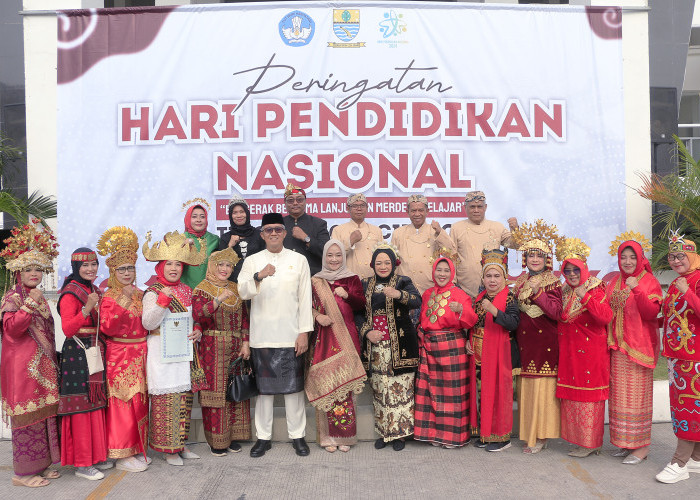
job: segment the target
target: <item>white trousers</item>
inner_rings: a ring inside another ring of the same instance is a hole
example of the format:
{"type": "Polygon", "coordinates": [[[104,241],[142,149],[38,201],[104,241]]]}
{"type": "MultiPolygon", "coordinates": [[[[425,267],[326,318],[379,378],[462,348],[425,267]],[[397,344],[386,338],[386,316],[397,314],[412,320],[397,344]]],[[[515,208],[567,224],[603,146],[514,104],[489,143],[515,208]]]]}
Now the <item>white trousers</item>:
{"type": "MultiPolygon", "coordinates": [[[[285,409],[288,432],[289,439],[297,439],[305,436],[306,419],[305,404],[305,394],[303,390],[299,392],[284,395],[285,403],[285,409]]],[[[271,440],[272,435],[274,395],[259,395],[256,400],[254,416],[257,438],[264,440],[271,440]]]]}

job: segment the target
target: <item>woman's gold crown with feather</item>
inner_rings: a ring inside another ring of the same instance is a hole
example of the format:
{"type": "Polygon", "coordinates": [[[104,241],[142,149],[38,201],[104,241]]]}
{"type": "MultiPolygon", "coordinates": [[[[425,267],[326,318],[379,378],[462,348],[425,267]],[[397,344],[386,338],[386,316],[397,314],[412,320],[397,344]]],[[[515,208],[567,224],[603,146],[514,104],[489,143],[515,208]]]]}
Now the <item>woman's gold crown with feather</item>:
{"type": "Polygon", "coordinates": [[[117,268],[124,264],[135,264],[138,254],[137,254],[139,246],[138,242],[138,238],[134,231],[127,227],[123,226],[116,226],[109,229],[102,234],[97,243],[97,252],[102,256],[109,256],[105,262],[109,268],[117,268]]]}
{"type": "Polygon", "coordinates": [[[515,229],[511,231],[512,237],[519,251],[526,252],[530,250],[539,250],[547,254],[552,254],[555,246],[558,246],[564,238],[564,236],[560,236],[556,225],[546,223],[543,219],[538,219],[533,223],[522,223],[515,229]]]}
{"type": "Polygon", "coordinates": [[[568,259],[577,259],[586,262],[587,258],[590,254],[590,247],[579,238],[565,238],[563,242],[557,245],[556,253],[556,257],[559,262],[562,262],[568,259]]]}
{"type": "Polygon", "coordinates": [[[632,231],[626,231],[617,236],[615,240],[612,241],[609,250],[609,255],[614,256],[618,255],[618,250],[621,244],[627,241],[634,241],[640,245],[643,252],[647,252],[652,249],[652,244],[646,237],[646,236],[638,232],[632,231]]]}
{"type": "Polygon", "coordinates": [[[173,260],[181,262],[188,265],[197,266],[203,263],[206,258],[206,245],[201,243],[198,251],[193,240],[182,234],[177,231],[169,232],[165,234],[162,241],[157,241],[149,249],[149,244],[151,240],[151,232],[149,231],[142,247],[142,252],[145,259],[152,262],[156,261],[173,260]]]}

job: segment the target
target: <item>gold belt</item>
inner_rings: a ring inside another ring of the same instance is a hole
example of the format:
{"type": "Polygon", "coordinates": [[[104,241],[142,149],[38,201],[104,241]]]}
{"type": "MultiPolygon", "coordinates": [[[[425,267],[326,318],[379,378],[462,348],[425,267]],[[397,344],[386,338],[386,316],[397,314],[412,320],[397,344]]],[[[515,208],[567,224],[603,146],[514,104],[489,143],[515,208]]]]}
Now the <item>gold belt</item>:
{"type": "Polygon", "coordinates": [[[161,335],[160,327],[157,327],[156,329],[149,331],[149,335],[157,336],[161,335]]]}
{"type": "Polygon", "coordinates": [[[93,335],[97,333],[97,328],[95,327],[81,327],[77,332],[77,334],[82,335],[93,335]]]}
{"type": "Polygon", "coordinates": [[[119,343],[125,343],[127,344],[145,342],[147,339],[147,337],[133,339],[127,338],[116,338],[110,337],[109,340],[112,341],[119,343]]]}

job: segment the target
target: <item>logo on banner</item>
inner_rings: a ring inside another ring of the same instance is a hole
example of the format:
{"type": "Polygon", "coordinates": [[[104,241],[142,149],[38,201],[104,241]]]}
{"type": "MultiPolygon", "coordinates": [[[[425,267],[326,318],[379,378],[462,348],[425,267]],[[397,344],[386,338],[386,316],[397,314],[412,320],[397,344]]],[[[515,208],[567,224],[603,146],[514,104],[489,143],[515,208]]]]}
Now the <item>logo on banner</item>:
{"type": "Polygon", "coordinates": [[[354,48],[367,46],[365,42],[350,42],[358,35],[360,28],[360,9],[333,9],[333,31],[337,38],[344,43],[328,42],[328,47],[341,48],[354,48]]]}
{"type": "Polygon", "coordinates": [[[315,30],[315,24],[312,18],[306,14],[300,11],[292,11],[282,18],[279,24],[279,32],[283,42],[290,46],[303,46],[308,44],[312,40],[315,30]]]}
{"type": "Polygon", "coordinates": [[[401,39],[407,30],[407,24],[403,19],[403,14],[401,13],[397,14],[393,9],[389,11],[384,13],[382,18],[385,18],[378,23],[380,33],[382,34],[383,39],[377,41],[378,43],[386,45],[392,48],[396,48],[400,44],[407,44],[409,41],[401,39]]]}

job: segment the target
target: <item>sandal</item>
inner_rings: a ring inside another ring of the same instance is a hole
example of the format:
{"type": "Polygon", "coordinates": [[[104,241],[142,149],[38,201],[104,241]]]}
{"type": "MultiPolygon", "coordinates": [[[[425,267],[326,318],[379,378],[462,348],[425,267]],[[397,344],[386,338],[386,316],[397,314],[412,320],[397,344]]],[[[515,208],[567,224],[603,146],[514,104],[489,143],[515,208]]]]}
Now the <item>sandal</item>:
{"type": "Polygon", "coordinates": [[[12,479],[12,484],[15,486],[23,486],[33,488],[48,486],[51,483],[47,479],[42,477],[39,475],[33,475],[29,476],[14,476],[12,479]]]}
{"type": "Polygon", "coordinates": [[[341,445],[337,448],[342,452],[343,452],[347,453],[350,449],[350,446],[348,445],[341,445]]]}
{"type": "Polygon", "coordinates": [[[337,449],[337,447],[335,446],[327,446],[326,445],[325,450],[330,453],[334,453],[337,449]]]}
{"type": "Polygon", "coordinates": [[[536,454],[543,450],[547,448],[547,440],[538,440],[540,439],[536,440],[536,445],[532,447],[526,447],[523,449],[523,453],[526,454],[536,454]]]}
{"type": "Polygon", "coordinates": [[[61,474],[56,470],[47,468],[41,473],[41,477],[45,478],[46,479],[56,479],[61,477],[61,474]]]}

